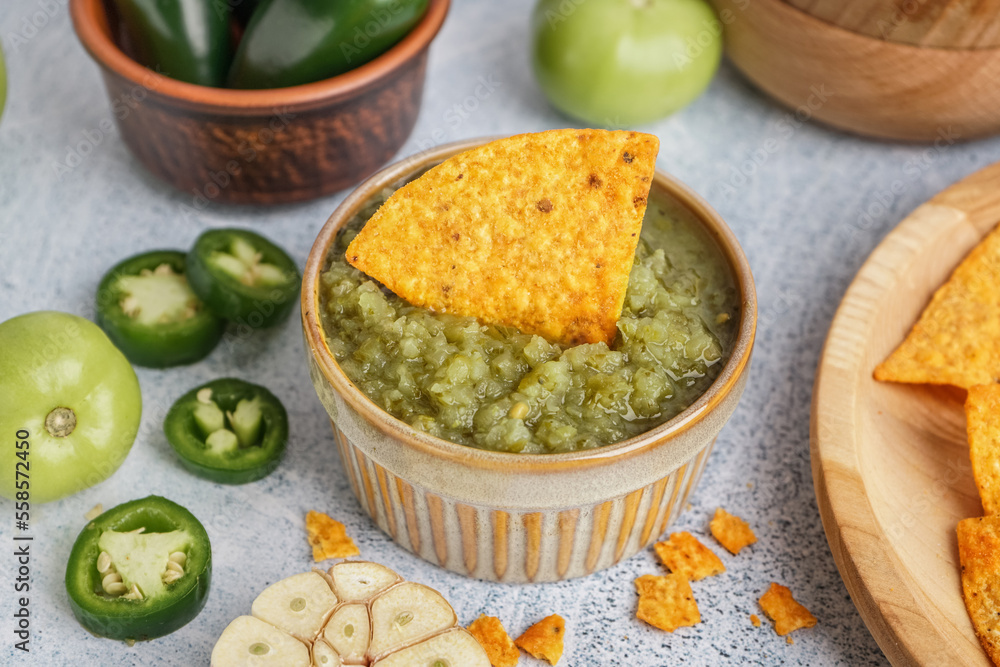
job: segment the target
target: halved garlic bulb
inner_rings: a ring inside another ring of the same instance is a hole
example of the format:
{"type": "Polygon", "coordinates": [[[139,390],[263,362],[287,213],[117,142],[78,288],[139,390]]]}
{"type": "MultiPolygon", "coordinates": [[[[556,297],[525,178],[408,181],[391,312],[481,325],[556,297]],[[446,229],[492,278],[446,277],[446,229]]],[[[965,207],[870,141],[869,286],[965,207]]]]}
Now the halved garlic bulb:
{"type": "Polygon", "coordinates": [[[379,564],[361,561],[345,561],[334,565],[327,573],[316,571],[294,575],[271,585],[261,593],[252,605],[252,615],[236,618],[223,632],[212,651],[212,667],[226,667],[238,665],[297,667],[323,667],[360,666],[399,667],[418,664],[430,667],[490,667],[489,659],[475,638],[459,625],[451,605],[438,593],[429,587],[404,581],[393,571],[379,564]]]}

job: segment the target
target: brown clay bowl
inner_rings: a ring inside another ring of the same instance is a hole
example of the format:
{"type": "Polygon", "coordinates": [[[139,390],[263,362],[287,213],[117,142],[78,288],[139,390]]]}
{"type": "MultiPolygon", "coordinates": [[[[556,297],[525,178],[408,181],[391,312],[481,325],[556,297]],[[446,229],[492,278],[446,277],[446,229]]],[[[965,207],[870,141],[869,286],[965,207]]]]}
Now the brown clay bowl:
{"type": "MultiPolygon", "coordinates": [[[[782,0],[711,0],[725,26],[726,48],[729,58],[754,84],[793,110],[793,126],[812,118],[844,130],[885,139],[933,142],[939,147],[1000,132],[1000,48],[988,45],[990,32],[980,40],[951,34],[957,45],[949,48],[882,39],[858,30],[869,25],[866,21],[843,22],[854,30],[837,25],[782,0]],[[969,43],[981,45],[977,47],[961,46],[969,43]]],[[[831,1],[795,0],[795,5],[814,5],[831,6],[831,1]]]]}
{"type": "Polygon", "coordinates": [[[750,268],[736,238],[716,212],[691,189],[659,170],[653,178],[650,200],[665,199],[679,204],[701,223],[718,244],[735,277],[741,305],[738,335],[729,359],[710,388],[680,415],[636,437],[593,450],[534,455],[489,451],[452,443],[424,433],[389,415],[359,390],[341,369],[327,343],[320,318],[320,278],[337,232],[378,192],[485,141],[480,139],[444,145],[394,164],[363,182],[333,213],[314,242],[304,273],[301,302],[303,325],[312,381],[333,425],[334,443],[356,497],[376,524],[404,548],[441,567],[479,579],[517,583],[553,581],[582,576],[612,566],[655,541],[683,509],[700,478],[718,434],[735,409],[747,380],[756,324],[756,297],[750,268]]]}
{"type": "Polygon", "coordinates": [[[422,97],[428,48],[446,17],[450,0],[431,0],[426,15],[410,34],[381,56],[355,69],[335,77],[310,84],[267,90],[232,90],[195,85],[165,77],[129,58],[115,42],[112,23],[103,0],[70,0],[71,12],[76,34],[95,61],[100,65],[111,105],[125,144],[153,174],[192,196],[192,206],[201,209],[210,201],[237,203],[270,204],[303,201],[336,192],[361,180],[389,160],[406,140],[415,124],[422,97]]]}

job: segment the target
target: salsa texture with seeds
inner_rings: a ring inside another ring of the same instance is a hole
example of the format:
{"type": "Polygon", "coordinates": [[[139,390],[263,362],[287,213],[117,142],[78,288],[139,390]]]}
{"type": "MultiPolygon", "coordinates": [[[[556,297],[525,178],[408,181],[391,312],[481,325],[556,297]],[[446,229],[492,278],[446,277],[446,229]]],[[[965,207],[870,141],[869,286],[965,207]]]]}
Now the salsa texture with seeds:
{"type": "Polygon", "coordinates": [[[382,409],[419,430],[456,443],[492,450],[539,454],[585,450],[618,442],[643,433],[675,416],[694,402],[718,376],[730,352],[740,320],[735,280],[716,243],[692,216],[672,201],[650,196],[614,345],[601,343],[564,347],[510,328],[483,325],[473,318],[436,313],[409,304],[345,262],[344,252],[365,222],[393,191],[385,188],[339,233],[321,278],[320,294],[323,324],[329,348],[348,377],[382,409]]]}

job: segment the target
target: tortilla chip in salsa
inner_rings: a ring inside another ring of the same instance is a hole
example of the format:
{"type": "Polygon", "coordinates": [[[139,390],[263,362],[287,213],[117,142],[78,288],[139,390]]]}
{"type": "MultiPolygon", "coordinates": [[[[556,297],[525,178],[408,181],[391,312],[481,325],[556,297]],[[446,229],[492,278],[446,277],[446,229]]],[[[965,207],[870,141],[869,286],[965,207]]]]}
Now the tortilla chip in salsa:
{"type": "Polygon", "coordinates": [[[614,341],[654,172],[659,140],[654,136],[637,132],[569,129],[518,135],[489,143],[452,157],[396,191],[371,218],[346,250],[346,261],[411,304],[439,312],[475,317],[487,324],[508,326],[567,345],[614,341]]]}

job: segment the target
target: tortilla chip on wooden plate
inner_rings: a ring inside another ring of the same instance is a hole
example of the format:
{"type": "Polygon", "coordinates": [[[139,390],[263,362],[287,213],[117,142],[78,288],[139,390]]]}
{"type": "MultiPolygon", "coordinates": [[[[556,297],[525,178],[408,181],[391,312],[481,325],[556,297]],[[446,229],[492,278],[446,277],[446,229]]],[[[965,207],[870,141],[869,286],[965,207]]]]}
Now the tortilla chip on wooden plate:
{"type": "Polygon", "coordinates": [[[992,515],[1000,511],[1000,384],[971,386],[965,405],[971,464],[985,514],[992,515]]]}
{"type": "Polygon", "coordinates": [[[994,664],[1000,664],[1000,515],[963,519],[957,526],[958,547],[960,559],[963,595],[968,613],[980,642],[994,664]]]}
{"type": "Polygon", "coordinates": [[[937,290],[911,331],[895,351],[874,370],[875,380],[908,383],[948,384],[964,388],[997,382],[1000,377],[1000,257],[1000,226],[974,248],[955,270],[947,282],[937,290]]]}

